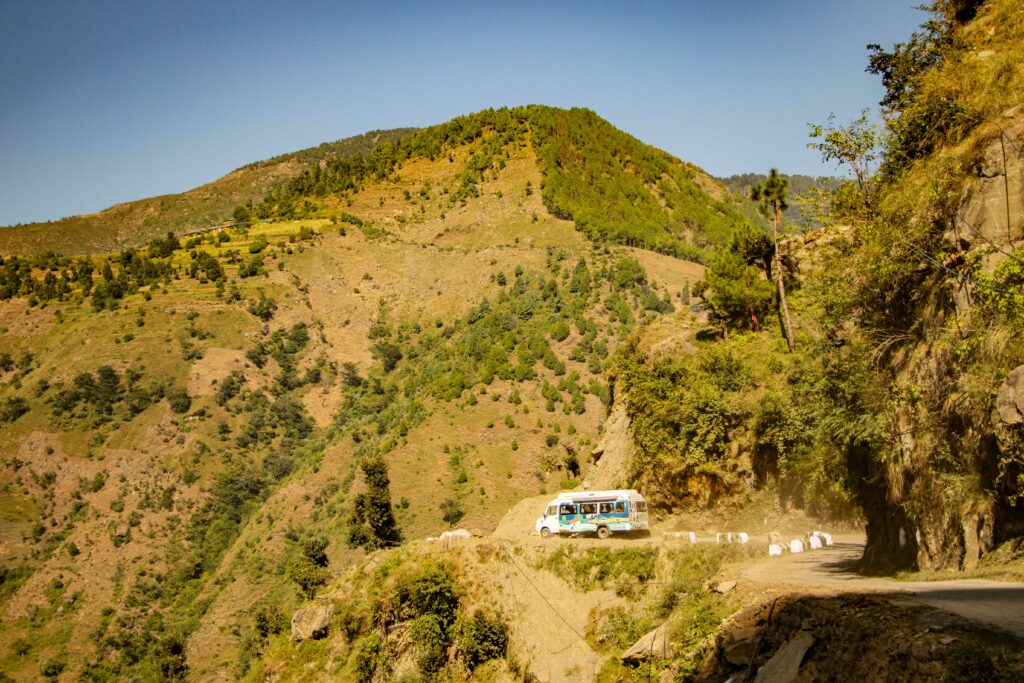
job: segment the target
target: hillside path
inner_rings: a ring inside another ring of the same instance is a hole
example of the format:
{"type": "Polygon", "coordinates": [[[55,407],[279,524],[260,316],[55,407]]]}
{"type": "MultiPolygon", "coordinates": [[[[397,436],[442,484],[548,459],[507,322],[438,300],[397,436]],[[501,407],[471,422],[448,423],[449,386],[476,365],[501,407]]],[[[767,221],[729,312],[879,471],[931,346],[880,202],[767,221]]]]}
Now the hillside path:
{"type": "Polygon", "coordinates": [[[830,548],[761,559],[743,568],[741,577],[752,583],[780,591],[788,590],[888,594],[917,601],[1024,637],[1024,584],[980,579],[967,579],[940,581],[898,581],[881,578],[868,578],[855,573],[852,568],[865,549],[863,536],[836,537],[836,544],[830,548]]]}

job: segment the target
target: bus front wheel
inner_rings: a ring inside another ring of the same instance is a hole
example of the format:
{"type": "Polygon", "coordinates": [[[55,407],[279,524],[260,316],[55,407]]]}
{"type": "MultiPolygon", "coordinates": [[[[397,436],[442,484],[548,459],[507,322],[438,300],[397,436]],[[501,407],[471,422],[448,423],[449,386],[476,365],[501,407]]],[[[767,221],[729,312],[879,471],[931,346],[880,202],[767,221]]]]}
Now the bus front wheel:
{"type": "Polygon", "coordinates": [[[546,538],[550,537],[551,533],[550,529],[547,527],[543,527],[540,531],[540,535],[542,538],[546,538]]]}
{"type": "Polygon", "coordinates": [[[601,526],[597,530],[597,535],[599,539],[605,539],[609,538],[611,534],[610,530],[606,527],[601,526]]]}

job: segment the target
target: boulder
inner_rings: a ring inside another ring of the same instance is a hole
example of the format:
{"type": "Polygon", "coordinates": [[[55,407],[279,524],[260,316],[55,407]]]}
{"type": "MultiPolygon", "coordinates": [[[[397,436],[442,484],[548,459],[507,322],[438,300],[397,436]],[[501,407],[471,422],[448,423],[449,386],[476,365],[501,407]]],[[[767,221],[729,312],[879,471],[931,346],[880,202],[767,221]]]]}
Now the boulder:
{"type": "Polygon", "coordinates": [[[472,533],[465,529],[458,529],[450,531],[446,531],[441,534],[438,540],[443,544],[446,549],[454,545],[472,537],[472,533]]]}
{"type": "Polygon", "coordinates": [[[638,663],[652,657],[668,658],[667,639],[667,626],[663,624],[643,636],[638,640],[620,656],[621,661],[638,663]]]}
{"type": "Polygon", "coordinates": [[[771,543],[768,548],[769,556],[781,556],[783,553],[783,546],[777,543],[771,543]]]}
{"type": "Polygon", "coordinates": [[[721,594],[725,594],[731,591],[736,585],[737,583],[734,579],[729,581],[724,581],[719,583],[714,587],[714,591],[721,594]]]}
{"type": "Polygon", "coordinates": [[[996,410],[1001,421],[1008,425],[1012,425],[1024,423],[1024,364],[1011,371],[998,390],[996,398],[996,410]]]}
{"type": "Polygon", "coordinates": [[[805,547],[804,541],[799,539],[794,539],[789,542],[789,551],[792,553],[800,553],[805,551],[805,547]]]}
{"type": "Polygon", "coordinates": [[[814,642],[813,636],[806,631],[800,631],[783,645],[772,658],[759,668],[756,678],[754,683],[789,683],[796,679],[805,654],[814,642]]]}
{"type": "Polygon", "coordinates": [[[313,604],[299,609],[293,616],[291,625],[292,637],[295,641],[300,642],[307,639],[318,639],[326,636],[333,616],[333,604],[319,605],[313,604]]]}

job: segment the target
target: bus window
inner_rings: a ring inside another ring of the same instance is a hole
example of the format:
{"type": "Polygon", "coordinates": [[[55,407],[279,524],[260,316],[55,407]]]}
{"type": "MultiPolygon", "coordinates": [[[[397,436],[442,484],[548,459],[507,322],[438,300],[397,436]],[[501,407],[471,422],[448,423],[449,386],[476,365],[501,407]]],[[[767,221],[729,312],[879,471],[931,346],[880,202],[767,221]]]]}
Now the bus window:
{"type": "Polygon", "coordinates": [[[613,512],[613,503],[607,502],[599,504],[599,514],[609,514],[613,512]]]}
{"type": "Polygon", "coordinates": [[[596,504],[592,503],[584,503],[581,507],[581,513],[585,515],[589,515],[597,513],[597,508],[596,504]]]}
{"type": "Polygon", "coordinates": [[[557,506],[551,505],[553,506],[550,506],[546,509],[545,516],[555,516],[557,513],[557,506]]]}
{"type": "Polygon", "coordinates": [[[559,510],[559,515],[576,515],[576,506],[572,504],[562,504],[559,510]]]}
{"type": "Polygon", "coordinates": [[[615,503],[615,513],[625,513],[626,509],[625,502],[620,501],[615,503]]]}

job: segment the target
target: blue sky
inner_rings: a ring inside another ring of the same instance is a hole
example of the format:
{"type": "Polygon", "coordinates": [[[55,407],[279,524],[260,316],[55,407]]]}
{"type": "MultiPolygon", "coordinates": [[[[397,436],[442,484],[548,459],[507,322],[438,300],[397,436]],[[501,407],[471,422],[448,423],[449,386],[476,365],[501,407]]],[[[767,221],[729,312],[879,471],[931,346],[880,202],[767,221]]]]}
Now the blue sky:
{"type": "Polygon", "coordinates": [[[589,107],[624,131],[720,175],[778,167],[786,173],[831,173],[806,146],[806,123],[824,120],[831,111],[846,121],[882,96],[877,77],[864,73],[867,42],[888,45],[906,38],[925,17],[913,8],[920,0],[679,0],[675,2],[213,2],[31,2],[0,0],[0,225],[92,212],[121,201],[186,190],[255,160],[378,128],[429,125],[488,107],[534,103],[589,107]]]}

